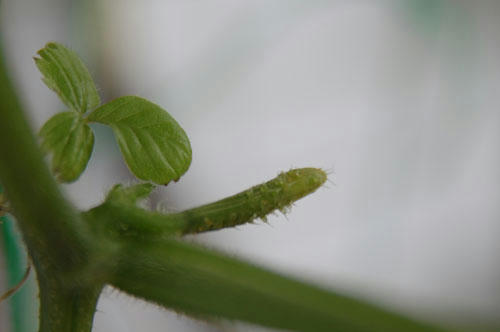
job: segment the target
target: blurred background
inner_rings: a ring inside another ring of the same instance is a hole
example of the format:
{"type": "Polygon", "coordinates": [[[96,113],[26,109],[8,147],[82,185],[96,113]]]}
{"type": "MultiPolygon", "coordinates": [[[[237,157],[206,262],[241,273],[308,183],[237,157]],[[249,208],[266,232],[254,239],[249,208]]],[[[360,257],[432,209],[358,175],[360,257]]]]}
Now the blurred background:
{"type": "MultiPolygon", "coordinates": [[[[0,6],[1,33],[11,72],[35,130],[63,106],[43,83],[31,57],[49,41],[60,41],[81,55],[95,78],[104,102],[123,95],[140,95],[166,108],[187,132],[193,146],[193,164],[179,182],[157,190],[151,199],[152,207],[173,212],[219,199],[267,180],[292,167],[320,167],[329,171],[330,184],[295,204],[290,214],[272,216],[267,224],[249,225],[188,238],[193,241],[340,292],[365,299],[412,316],[453,326],[494,331],[500,329],[500,1],[381,0],[377,1],[290,0],[214,1],[117,0],[69,1],[57,0],[3,0],[0,6]]],[[[108,287],[99,302],[94,331],[271,331],[243,324],[223,322],[217,325],[196,321],[129,297],[108,287]]],[[[124,164],[110,131],[96,124],[96,146],[87,170],[77,182],[63,187],[74,203],[83,210],[98,204],[112,184],[135,182],[124,164]]],[[[8,306],[0,304],[0,331],[8,331],[8,306]]]]}

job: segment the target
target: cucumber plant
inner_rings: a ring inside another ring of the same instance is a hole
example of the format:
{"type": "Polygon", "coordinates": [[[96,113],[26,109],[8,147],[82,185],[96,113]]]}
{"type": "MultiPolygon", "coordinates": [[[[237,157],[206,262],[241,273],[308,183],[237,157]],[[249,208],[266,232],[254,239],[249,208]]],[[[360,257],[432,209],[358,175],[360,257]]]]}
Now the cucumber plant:
{"type": "Polygon", "coordinates": [[[34,59],[47,86],[58,94],[67,109],[49,119],[39,132],[40,147],[30,129],[14,90],[7,76],[4,59],[0,56],[0,179],[9,201],[8,208],[0,210],[15,217],[37,274],[40,301],[39,332],[90,332],[99,294],[105,285],[110,285],[128,294],[196,318],[239,320],[270,327],[300,331],[428,331],[444,331],[439,328],[393,313],[364,302],[286,277],[224,254],[183,240],[184,235],[216,230],[243,224],[266,216],[276,210],[285,211],[292,203],[319,188],[327,179],[325,172],[317,168],[300,168],[281,173],[274,179],[219,201],[177,213],[165,214],[143,208],[136,203],[148,196],[156,186],[179,180],[189,167],[192,153],[188,137],[179,124],[160,106],[136,96],[123,96],[102,105],[91,75],[77,55],[59,43],[48,43],[34,59]],[[94,136],[89,124],[93,122],[109,125],[113,131],[125,161],[132,173],[143,182],[129,186],[118,184],[111,189],[103,203],[87,211],[77,211],[61,193],[55,180],[68,183],[77,180],[85,169],[93,150],[94,136]],[[46,155],[50,156],[51,173],[44,160],[46,155]]]}

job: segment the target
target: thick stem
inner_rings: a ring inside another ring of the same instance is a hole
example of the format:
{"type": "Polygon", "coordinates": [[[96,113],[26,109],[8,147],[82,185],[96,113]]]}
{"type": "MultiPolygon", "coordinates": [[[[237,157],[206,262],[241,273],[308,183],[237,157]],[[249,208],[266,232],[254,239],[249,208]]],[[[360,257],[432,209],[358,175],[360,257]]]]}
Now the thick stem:
{"type": "Polygon", "coordinates": [[[57,282],[43,277],[39,277],[40,295],[40,327],[39,332],[90,332],[92,328],[93,318],[98,299],[102,286],[92,286],[70,289],[66,289],[57,282]]]}
{"type": "Polygon", "coordinates": [[[128,251],[124,250],[123,255],[111,284],[131,294],[176,310],[196,316],[218,317],[242,320],[267,326],[297,331],[312,332],[348,331],[355,332],[436,332],[444,330],[423,324],[359,301],[293,280],[209,250],[171,239],[153,245],[146,243],[131,245],[128,251]]]}
{"type": "Polygon", "coordinates": [[[85,231],[77,213],[62,196],[45,163],[11,84],[7,76],[5,64],[2,54],[0,56],[0,180],[7,194],[30,254],[34,260],[36,266],[38,260],[43,265],[49,265],[60,272],[67,271],[73,271],[84,265],[86,249],[86,245],[84,239],[85,231]]]}
{"type": "Polygon", "coordinates": [[[107,273],[102,264],[109,261],[108,256],[110,247],[106,247],[103,240],[93,238],[77,212],[64,198],[44,162],[42,154],[32,133],[8,76],[3,55],[0,49],[0,181],[5,190],[37,273],[40,292],[40,332],[66,331],[85,332],[90,331],[95,305],[101,288],[103,275],[107,273]]]}

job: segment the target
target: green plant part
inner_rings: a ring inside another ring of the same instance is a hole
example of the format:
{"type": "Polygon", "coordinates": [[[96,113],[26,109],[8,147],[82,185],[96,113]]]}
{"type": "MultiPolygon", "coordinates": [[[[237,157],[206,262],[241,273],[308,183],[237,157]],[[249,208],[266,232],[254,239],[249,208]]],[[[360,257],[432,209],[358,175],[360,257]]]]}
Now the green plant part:
{"type": "Polygon", "coordinates": [[[61,182],[71,182],[77,180],[86,167],[92,152],[94,141],[94,136],[88,122],[96,122],[107,125],[112,128],[129,169],[140,179],[166,185],[172,180],[177,181],[187,170],[191,162],[191,147],[187,135],[177,122],[162,108],[140,97],[130,96],[121,97],[99,107],[100,99],[93,81],[87,69],[75,53],[60,44],[51,42],[38,52],[41,58],[34,58],[36,64],[44,76],[43,81],[58,94],[63,103],[69,107],[70,111],[56,114],[41,128],[42,147],[47,152],[52,154],[52,170],[61,182]]]}
{"type": "Polygon", "coordinates": [[[5,196],[1,191],[0,194],[0,217],[4,216],[5,214],[9,212],[9,207],[8,202],[5,196]]]}
{"type": "Polygon", "coordinates": [[[39,135],[42,139],[42,149],[47,153],[52,152],[52,173],[62,182],[71,182],[76,180],[85,169],[91,155],[94,143],[94,135],[90,127],[81,119],[80,115],[74,112],[65,112],[57,114],[47,121],[40,131],[39,135]]]}
{"type": "MultiPolygon", "coordinates": [[[[0,295],[0,307],[10,309],[10,326],[12,332],[23,332],[34,331],[36,324],[34,323],[36,315],[35,305],[33,302],[33,284],[27,280],[30,275],[31,268],[23,247],[18,233],[15,229],[15,224],[10,215],[0,216],[0,252],[4,257],[4,271],[2,271],[5,281],[6,291],[0,295]]],[[[0,185],[0,192],[3,190],[0,185]]]]}
{"type": "Polygon", "coordinates": [[[47,44],[44,48],[38,51],[39,58],[34,57],[35,62],[39,70],[44,76],[43,80],[48,87],[57,93],[64,104],[72,111],[83,114],[99,106],[100,100],[96,87],[87,69],[76,53],[72,51],[60,44],[52,42],[47,44]]]}
{"type": "Polygon", "coordinates": [[[172,180],[177,181],[187,170],[191,161],[191,149],[189,141],[184,131],[171,116],[157,105],[139,97],[133,96],[127,96],[118,98],[102,106],[91,113],[87,120],[91,122],[96,122],[108,125],[113,129],[120,148],[131,171],[140,179],[166,185],[172,180]]]}
{"type": "Polygon", "coordinates": [[[326,182],[327,176],[322,169],[308,168],[301,169],[293,169],[287,172],[280,173],[277,177],[265,183],[256,186],[237,194],[219,201],[172,215],[172,218],[178,220],[185,225],[182,230],[183,234],[197,233],[229,227],[233,227],[242,224],[250,222],[257,218],[267,221],[265,217],[276,210],[283,212],[295,201],[313,192],[326,182]]]}
{"type": "Polygon", "coordinates": [[[222,200],[178,213],[164,214],[146,210],[136,205],[138,201],[148,196],[154,188],[151,184],[140,184],[128,187],[117,185],[110,191],[104,203],[84,213],[84,218],[99,232],[105,232],[122,241],[154,241],[163,240],[170,237],[216,230],[251,222],[257,218],[263,219],[275,210],[281,210],[293,202],[318,189],[326,180],[326,174],[321,169],[307,168],[290,170],[269,181],[222,200]]]}
{"type": "MultiPolygon", "coordinates": [[[[194,317],[233,319],[282,329],[316,332],[344,331],[361,332],[436,332],[444,330],[385,310],[352,298],[297,281],[226,255],[182,240],[183,235],[231,227],[262,218],[276,210],[284,210],[294,202],[318,189],[326,180],[326,175],[321,169],[311,168],[294,169],[280,174],[274,179],[222,200],[178,213],[163,214],[140,207],[137,203],[148,196],[154,188],[153,184],[143,183],[128,187],[115,185],[102,204],[85,212],[77,211],[63,195],[43,160],[43,155],[32,134],[6,73],[4,58],[0,56],[0,164],[0,181],[5,188],[15,217],[37,274],[40,298],[39,332],[90,332],[99,294],[105,285],[111,285],[129,294],[194,317]]],[[[48,86],[57,92],[70,111],[54,115],[43,127],[40,133],[43,149],[52,153],[52,169],[61,181],[75,181],[84,170],[93,148],[93,135],[87,123],[94,121],[108,125],[113,129],[128,166],[138,178],[162,184],[178,179],[188,169],[191,159],[191,150],[187,136],[175,120],[157,105],[138,97],[122,97],[99,107],[99,99],[89,74],[75,53],[56,43],[50,43],[38,53],[42,57],[36,60],[48,86]]]]}

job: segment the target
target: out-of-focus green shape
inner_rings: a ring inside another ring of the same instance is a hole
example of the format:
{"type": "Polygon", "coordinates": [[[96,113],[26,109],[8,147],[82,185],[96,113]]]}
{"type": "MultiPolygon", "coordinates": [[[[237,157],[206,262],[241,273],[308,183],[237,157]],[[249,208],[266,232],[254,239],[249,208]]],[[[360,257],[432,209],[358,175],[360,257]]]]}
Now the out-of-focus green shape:
{"type": "Polygon", "coordinates": [[[172,180],[177,181],[187,170],[191,162],[191,148],[189,140],[185,132],[180,126],[167,112],[157,105],[142,98],[134,96],[124,96],[116,99],[100,107],[89,114],[88,120],[108,125],[112,128],[126,162],[133,174],[140,179],[166,185],[172,180]]]}
{"type": "Polygon", "coordinates": [[[76,53],[58,43],[50,42],[42,49],[38,51],[39,58],[35,57],[34,60],[41,73],[44,75],[43,80],[48,87],[56,92],[65,105],[66,105],[73,111],[84,113],[97,107],[100,103],[100,99],[93,81],[87,69],[76,53]]]}
{"type": "Polygon", "coordinates": [[[414,23],[420,32],[430,37],[436,36],[436,32],[440,29],[440,26],[443,22],[443,14],[449,13],[449,9],[455,10],[456,5],[452,2],[448,2],[441,0],[407,0],[396,4],[402,7],[406,14],[410,16],[410,23],[414,23]]]}
{"type": "Polygon", "coordinates": [[[112,285],[130,294],[195,317],[205,317],[234,319],[271,327],[297,331],[322,332],[436,332],[444,330],[421,323],[412,320],[365,303],[294,280],[210,250],[169,237],[160,242],[134,242],[124,247],[115,272],[111,278],[112,285]]]}
{"type": "MultiPolygon", "coordinates": [[[[24,250],[22,250],[20,237],[15,230],[13,221],[6,215],[0,217],[0,243],[2,246],[0,251],[4,254],[5,265],[6,269],[5,273],[8,288],[12,287],[19,283],[22,279],[26,269],[26,262],[24,250]]],[[[34,307],[32,301],[34,298],[32,288],[28,280],[18,291],[4,301],[9,304],[10,314],[10,322],[11,332],[33,332],[35,325],[32,318],[34,316],[34,307]]],[[[2,189],[0,185],[0,193],[2,193],[2,189]]]]}
{"type": "Polygon", "coordinates": [[[47,121],[40,131],[40,135],[42,139],[42,148],[47,152],[52,153],[52,170],[54,175],[62,182],[71,182],[76,180],[85,169],[92,152],[94,141],[94,136],[91,129],[77,112],[65,112],[57,114],[47,121]]]}

